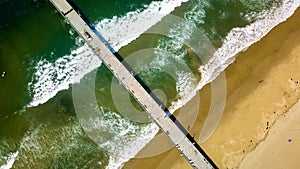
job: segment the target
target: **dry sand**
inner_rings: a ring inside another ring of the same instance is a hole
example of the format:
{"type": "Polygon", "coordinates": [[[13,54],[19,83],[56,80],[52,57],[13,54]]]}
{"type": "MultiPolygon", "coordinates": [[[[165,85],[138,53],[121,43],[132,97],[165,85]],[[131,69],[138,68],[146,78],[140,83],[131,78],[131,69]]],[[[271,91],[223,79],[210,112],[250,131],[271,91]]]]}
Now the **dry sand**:
{"type": "MultiPolygon", "coordinates": [[[[274,28],[267,36],[238,55],[236,61],[225,70],[227,82],[227,97],[225,110],[220,124],[213,135],[201,146],[220,168],[295,168],[300,165],[300,160],[297,160],[300,154],[300,107],[298,104],[288,112],[288,110],[297,102],[300,96],[300,11],[299,8],[294,15],[285,22],[274,28]],[[289,142],[290,137],[293,141],[289,142]]],[[[169,151],[154,157],[139,159],[132,159],[124,165],[124,169],[134,168],[153,169],[180,169],[191,168],[189,164],[180,156],[177,150],[174,148],[169,151]]],[[[201,98],[199,113],[195,124],[190,131],[191,135],[195,134],[196,141],[198,137],[210,106],[210,86],[206,85],[200,92],[201,98]]],[[[152,146],[149,148],[159,149],[159,147],[152,146]]]]}
{"type": "Polygon", "coordinates": [[[299,168],[300,164],[299,155],[300,157],[300,102],[297,102],[289,111],[286,115],[279,118],[270,130],[268,135],[265,140],[258,145],[255,150],[247,155],[242,162],[239,168],[244,169],[253,169],[253,165],[257,169],[295,169],[299,168]]]}

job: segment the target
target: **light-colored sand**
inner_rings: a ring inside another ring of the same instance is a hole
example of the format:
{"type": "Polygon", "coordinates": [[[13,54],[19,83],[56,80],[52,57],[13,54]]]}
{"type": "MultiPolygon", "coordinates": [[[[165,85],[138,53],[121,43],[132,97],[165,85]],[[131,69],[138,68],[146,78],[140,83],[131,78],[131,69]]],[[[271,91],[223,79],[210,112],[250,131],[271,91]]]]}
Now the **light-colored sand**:
{"type": "MultiPolygon", "coordinates": [[[[299,111],[291,111],[287,112],[289,108],[297,102],[300,96],[300,9],[289,19],[275,28],[259,42],[253,45],[244,52],[239,54],[235,63],[229,66],[225,71],[227,79],[227,96],[226,105],[222,119],[219,126],[213,135],[201,146],[215,162],[221,168],[239,168],[240,163],[244,159],[241,167],[246,168],[257,168],[256,165],[265,166],[271,166],[267,168],[281,168],[274,161],[280,162],[282,156],[292,161],[300,155],[299,150],[300,134],[296,137],[296,132],[300,133],[300,124],[299,111]],[[293,138],[292,142],[288,142],[288,138],[293,138]],[[258,157],[266,156],[266,158],[260,158],[258,157]],[[272,150],[271,154],[267,155],[272,150]]],[[[170,168],[175,169],[191,168],[189,164],[180,156],[177,150],[173,149],[165,153],[155,157],[140,159],[133,159],[126,163],[123,168],[164,169],[170,168]]],[[[199,113],[197,120],[190,133],[195,133],[195,138],[198,138],[210,105],[210,86],[206,86],[200,91],[201,99],[199,113]]],[[[289,163],[291,166],[287,168],[293,168],[293,164],[289,163]]],[[[160,147],[152,147],[156,150],[160,147]]],[[[287,166],[287,163],[280,163],[287,166]]]]}
{"type": "Polygon", "coordinates": [[[300,159],[299,161],[300,153],[300,102],[299,102],[293,106],[285,116],[280,117],[272,127],[269,132],[267,138],[263,142],[259,144],[255,150],[247,155],[242,162],[240,166],[241,169],[253,169],[253,165],[257,169],[295,169],[299,168],[300,164],[300,159]]]}

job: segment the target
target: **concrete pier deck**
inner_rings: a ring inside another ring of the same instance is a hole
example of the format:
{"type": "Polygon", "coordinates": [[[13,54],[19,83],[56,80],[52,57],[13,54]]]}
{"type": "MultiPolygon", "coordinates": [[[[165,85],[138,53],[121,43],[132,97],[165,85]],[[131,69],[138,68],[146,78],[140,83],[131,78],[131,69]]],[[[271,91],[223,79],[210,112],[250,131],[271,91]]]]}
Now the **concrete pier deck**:
{"type": "Polygon", "coordinates": [[[205,168],[218,168],[209,157],[205,153],[186,130],[182,126],[171,113],[147,92],[147,91],[132,74],[128,68],[128,66],[123,65],[120,60],[120,56],[114,51],[80,10],[71,0],[50,0],[51,2],[57,9],[67,20],[80,36],[82,36],[97,55],[110,70],[119,81],[131,94],[163,132],[176,147],[181,155],[190,163],[192,167],[200,169],[205,168]]]}

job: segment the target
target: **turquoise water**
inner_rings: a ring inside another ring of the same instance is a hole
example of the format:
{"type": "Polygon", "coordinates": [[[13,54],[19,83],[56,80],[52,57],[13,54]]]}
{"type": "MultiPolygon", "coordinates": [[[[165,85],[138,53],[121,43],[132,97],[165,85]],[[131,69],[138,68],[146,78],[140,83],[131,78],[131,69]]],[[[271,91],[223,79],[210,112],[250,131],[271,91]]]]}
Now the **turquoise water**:
{"type": "MultiPolygon", "coordinates": [[[[58,67],[46,75],[53,75],[45,82],[57,79],[63,80],[65,76],[60,77],[59,71],[68,68],[55,62],[63,56],[70,56],[71,60],[73,56],[72,52],[82,46],[76,35],[48,1],[18,0],[1,0],[0,5],[0,73],[5,72],[5,76],[0,78],[0,98],[1,102],[0,117],[0,166],[5,165],[11,153],[19,152],[13,168],[105,168],[109,162],[109,158],[113,156],[109,150],[99,147],[100,144],[91,139],[85,132],[77,118],[73,103],[72,90],[71,84],[68,90],[61,91],[45,103],[37,106],[27,107],[34,98],[37,88],[33,84],[38,84],[46,76],[36,74],[38,67],[48,65],[58,67]]],[[[273,7],[278,5],[281,1],[262,0],[258,1],[254,0],[225,1],[213,0],[192,0],[179,6],[173,13],[188,20],[202,30],[215,48],[221,47],[228,33],[235,27],[243,27],[252,23],[265,11],[269,10],[273,7]]],[[[177,81],[165,70],[177,69],[178,57],[181,64],[188,66],[194,74],[195,82],[200,82],[201,76],[197,68],[203,63],[185,46],[181,44],[178,48],[176,39],[181,37],[166,37],[159,35],[142,35],[141,37],[123,48],[119,51],[122,56],[130,58],[130,55],[143,49],[154,48],[153,62],[157,56],[161,62],[164,58],[166,62],[160,66],[147,69],[141,69],[140,76],[151,90],[160,89],[164,92],[167,108],[174,101],[181,97],[178,91],[177,81]]],[[[99,140],[109,141],[113,135],[118,138],[117,134],[123,132],[120,130],[127,130],[128,140],[140,136],[143,127],[149,125],[136,123],[120,116],[113,100],[111,90],[112,74],[102,65],[97,71],[95,91],[97,104],[104,116],[103,126],[98,126],[97,131],[101,133],[107,122],[111,123],[114,128],[108,135],[99,136],[99,140]]],[[[126,2],[119,0],[106,0],[90,1],[76,0],[76,2],[95,25],[107,18],[121,18],[131,11],[138,13],[148,8],[152,1],[148,0],[131,0],[126,2]]],[[[141,111],[139,107],[131,97],[131,102],[141,111]]],[[[183,29],[173,29],[179,33],[183,29]]],[[[138,64],[129,62],[133,66],[138,64]]],[[[41,72],[48,72],[47,68],[41,72]]],[[[139,57],[133,60],[139,61],[139,57]]]]}

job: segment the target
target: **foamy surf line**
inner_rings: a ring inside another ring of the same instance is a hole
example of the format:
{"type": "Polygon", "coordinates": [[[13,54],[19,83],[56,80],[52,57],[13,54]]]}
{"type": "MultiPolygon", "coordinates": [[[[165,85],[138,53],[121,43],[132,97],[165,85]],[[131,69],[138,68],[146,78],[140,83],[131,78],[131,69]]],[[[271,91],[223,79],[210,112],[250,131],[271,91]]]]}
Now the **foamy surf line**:
{"type": "Polygon", "coordinates": [[[0,169],[8,169],[12,168],[13,165],[15,161],[18,156],[19,152],[18,151],[14,153],[10,153],[6,159],[7,161],[5,162],[7,163],[1,166],[0,165],[0,169]]]}
{"type": "MultiPolygon", "coordinates": [[[[233,62],[236,54],[250,46],[254,43],[258,41],[270,31],[274,27],[285,20],[290,17],[299,5],[299,1],[286,1],[278,8],[273,10],[273,12],[265,17],[244,28],[235,28],[228,34],[222,47],[217,50],[214,55],[207,64],[200,67],[200,71],[202,75],[202,79],[196,88],[191,92],[196,94],[197,91],[217,77],[219,73],[223,71],[229,64],[233,62]],[[256,34],[258,36],[251,37],[256,34]]],[[[86,45],[85,45],[71,52],[71,55],[63,56],[54,63],[50,63],[46,61],[41,61],[37,66],[37,70],[35,78],[37,82],[31,84],[34,90],[34,98],[30,105],[31,106],[36,106],[45,102],[56,95],[58,91],[68,89],[70,84],[77,82],[86,74],[99,67],[101,63],[93,54],[86,45]],[[84,67],[78,67],[78,65],[82,65],[84,67]],[[56,77],[60,77],[58,81],[56,77]]],[[[165,14],[170,13],[175,7],[180,5],[183,1],[169,1],[156,2],[152,2],[146,10],[140,11],[130,12],[123,17],[119,18],[115,17],[111,19],[105,19],[99,22],[96,27],[112,45],[117,50],[129,43],[161,19],[156,17],[152,21],[147,14],[159,11],[165,11],[165,14]]],[[[149,138],[145,140],[141,139],[139,148],[135,147],[137,151],[126,154],[126,158],[112,158],[107,168],[116,168],[136,155],[139,149],[140,149],[146,145],[150,139],[149,138]]],[[[170,109],[173,111],[185,105],[193,96],[192,95],[182,94],[188,96],[183,98],[185,99],[174,103],[170,109]]],[[[143,133],[149,133],[146,131],[150,128],[145,128],[143,133]]],[[[113,149],[117,147],[112,147],[113,149]]]]}
{"type": "Polygon", "coordinates": [[[259,41],[271,31],[272,29],[292,16],[296,10],[300,5],[300,0],[284,0],[281,5],[277,8],[273,9],[269,14],[262,19],[257,20],[257,21],[243,28],[234,28],[226,37],[225,41],[222,46],[222,47],[217,50],[214,55],[209,61],[208,63],[200,67],[199,69],[202,74],[202,78],[198,88],[201,88],[215,79],[221,72],[225,70],[225,68],[235,60],[235,56],[240,52],[245,50],[253,44],[259,41]]]}
{"type": "MultiPolygon", "coordinates": [[[[72,51],[70,55],[65,55],[58,59],[53,64],[45,60],[41,60],[35,67],[36,71],[31,83],[29,83],[28,88],[33,91],[32,95],[33,98],[27,107],[32,107],[46,102],[53,97],[60,91],[68,89],[70,85],[77,82],[88,73],[94,70],[100,66],[101,62],[93,53],[86,44],[72,51]]],[[[166,0],[162,1],[152,1],[145,10],[140,10],[129,12],[124,16],[119,18],[115,16],[111,19],[103,19],[95,25],[97,29],[112,46],[116,50],[118,50],[135,39],[152,26],[158,22],[166,15],[173,11],[175,7],[180,6],[182,2],[186,2],[188,0],[166,0]],[[151,15],[154,13],[158,13],[161,15],[151,15]]]]}
{"type": "Polygon", "coordinates": [[[284,0],[279,7],[274,8],[267,12],[265,16],[257,16],[261,19],[258,19],[253,23],[242,28],[233,28],[228,34],[225,39],[222,46],[218,49],[210,59],[207,64],[200,66],[199,70],[201,74],[201,79],[197,87],[188,94],[185,94],[185,97],[181,97],[185,99],[183,99],[173,102],[170,108],[170,111],[173,112],[177,110],[186,104],[195,96],[197,92],[201,89],[207,84],[211,82],[218,77],[218,75],[228,67],[235,59],[236,55],[240,52],[245,50],[252,45],[257,42],[265,36],[275,27],[286,20],[293,15],[296,10],[300,5],[300,0],[284,0]]]}
{"type": "MultiPolygon", "coordinates": [[[[96,69],[101,65],[101,61],[93,53],[86,44],[72,51],[70,55],[62,56],[54,62],[50,62],[46,60],[41,60],[36,66],[36,71],[31,83],[27,87],[33,90],[33,99],[27,107],[37,106],[46,102],[53,97],[60,91],[68,89],[71,84],[79,82],[85,75],[96,69]]],[[[164,0],[160,2],[156,1],[151,2],[145,10],[141,11],[128,12],[126,15],[120,18],[114,17],[111,19],[105,19],[99,22],[95,25],[97,29],[109,42],[115,50],[118,50],[129,43],[162,19],[166,15],[173,11],[175,7],[180,6],[182,2],[186,2],[188,0],[164,0]],[[158,13],[160,15],[151,15],[154,13],[158,13]]],[[[133,147],[113,146],[117,143],[109,143],[111,149],[124,153],[122,158],[110,157],[109,163],[107,167],[109,169],[114,169],[119,167],[124,163],[135,156],[138,152],[141,149],[152,139],[158,130],[157,125],[150,124],[150,125],[142,128],[141,135],[134,139],[129,140],[130,143],[125,145],[137,145],[133,147]]],[[[82,41],[82,38],[77,38],[78,42],[82,41]]]]}

